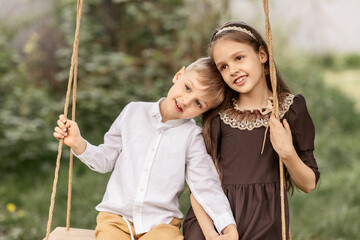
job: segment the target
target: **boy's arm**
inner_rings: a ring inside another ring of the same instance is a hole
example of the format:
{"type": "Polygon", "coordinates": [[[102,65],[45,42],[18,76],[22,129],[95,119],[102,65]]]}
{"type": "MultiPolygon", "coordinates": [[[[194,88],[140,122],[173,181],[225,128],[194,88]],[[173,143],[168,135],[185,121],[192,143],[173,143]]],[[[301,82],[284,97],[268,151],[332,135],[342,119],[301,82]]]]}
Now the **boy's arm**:
{"type": "Polygon", "coordinates": [[[229,225],[235,225],[235,221],[230,206],[229,202],[222,189],[219,177],[214,164],[210,157],[207,153],[202,135],[201,134],[201,128],[197,129],[192,129],[189,143],[186,155],[186,180],[194,197],[213,221],[217,231],[220,233],[229,225]]]}
{"type": "Polygon", "coordinates": [[[204,235],[207,240],[213,240],[227,239],[231,239],[238,240],[238,233],[235,225],[231,224],[224,228],[225,229],[221,232],[225,235],[221,236],[216,232],[213,222],[209,216],[200,205],[193,196],[191,193],[190,198],[191,204],[196,217],[202,231],[204,235]]]}
{"type": "Polygon", "coordinates": [[[116,119],[104,137],[104,143],[97,146],[92,145],[83,138],[77,125],[76,122],[66,119],[62,114],[58,121],[58,126],[55,128],[54,137],[60,140],[63,139],[65,144],[72,148],[73,153],[85,164],[91,169],[100,173],[104,173],[112,171],[122,149],[122,138],[120,126],[124,124],[126,116],[131,104],[128,104],[116,119]]]}

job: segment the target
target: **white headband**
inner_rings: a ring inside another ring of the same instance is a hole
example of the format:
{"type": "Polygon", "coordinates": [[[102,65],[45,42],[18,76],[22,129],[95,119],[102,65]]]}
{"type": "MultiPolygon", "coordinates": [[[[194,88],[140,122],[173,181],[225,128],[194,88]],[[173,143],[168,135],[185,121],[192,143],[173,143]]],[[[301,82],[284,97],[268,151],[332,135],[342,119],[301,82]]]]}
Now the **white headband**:
{"type": "Polygon", "coordinates": [[[255,36],[252,33],[252,32],[244,28],[235,26],[228,26],[230,27],[225,27],[219,30],[215,35],[216,36],[222,32],[230,30],[234,30],[242,32],[247,34],[253,38],[253,39],[257,40],[255,36]]]}

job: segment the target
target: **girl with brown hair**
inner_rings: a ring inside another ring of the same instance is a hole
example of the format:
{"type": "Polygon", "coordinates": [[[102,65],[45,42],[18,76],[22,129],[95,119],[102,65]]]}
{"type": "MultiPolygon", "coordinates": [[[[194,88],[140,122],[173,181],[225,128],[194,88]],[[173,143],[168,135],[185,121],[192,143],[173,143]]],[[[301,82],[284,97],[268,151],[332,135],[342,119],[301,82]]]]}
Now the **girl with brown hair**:
{"type": "MultiPolygon", "coordinates": [[[[259,239],[266,240],[281,239],[280,183],[279,176],[279,156],[285,165],[288,187],[288,191],[293,183],[306,194],[315,189],[320,175],[316,161],[313,154],[315,130],[303,96],[291,94],[288,87],[277,71],[277,93],[279,101],[279,115],[280,121],[273,116],[272,88],[269,74],[269,54],[266,42],[255,29],[242,22],[230,22],[225,24],[213,34],[209,48],[209,53],[226,83],[231,88],[227,95],[227,100],[218,108],[203,115],[203,134],[208,151],[212,157],[219,173],[224,191],[229,200],[237,226],[239,236],[234,236],[234,239],[251,240],[259,239]],[[269,126],[270,133],[266,134],[266,127],[269,126]]],[[[191,196],[192,207],[189,211],[184,222],[184,235],[186,240],[217,239],[225,239],[214,230],[212,222],[193,196],[191,196]]],[[[289,210],[287,198],[285,193],[285,216],[287,233],[289,231],[289,210]]]]}

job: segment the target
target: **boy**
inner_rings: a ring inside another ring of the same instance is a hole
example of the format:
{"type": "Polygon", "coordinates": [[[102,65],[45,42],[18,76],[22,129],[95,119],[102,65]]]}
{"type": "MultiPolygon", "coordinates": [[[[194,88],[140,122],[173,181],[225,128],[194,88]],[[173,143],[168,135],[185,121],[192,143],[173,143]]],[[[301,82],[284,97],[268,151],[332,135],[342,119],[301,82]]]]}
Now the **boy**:
{"type": "Polygon", "coordinates": [[[234,219],[227,199],[224,194],[215,168],[210,156],[207,154],[204,142],[201,134],[201,130],[191,118],[198,116],[220,104],[223,100],[226,87],[224,82],[210,58],[202,58],[176,73],[173,79],[174,84],[170,89],[166,97],[155,103],[135,102],[128,104],[120,114],[104,137],[104,143],[96,147],[83,139],[76,123],[67,119],[61,115],[53,136],[58,139],[63,139],[65,144],[71,147],[75,155],[91,169],[103,173],[113,171],[109,181],[102,202],[95,208],[99,211],[95,233],[96,239],[105,240],[125,239],[156,240],[182,240],[183,236],[180,231],[180,226],[183,215],[179,208],[178,197],[184,186],[185,178],[194,196],[213,220],[218,231],[231,236],[236,236],[237,232],[234,219]]]}

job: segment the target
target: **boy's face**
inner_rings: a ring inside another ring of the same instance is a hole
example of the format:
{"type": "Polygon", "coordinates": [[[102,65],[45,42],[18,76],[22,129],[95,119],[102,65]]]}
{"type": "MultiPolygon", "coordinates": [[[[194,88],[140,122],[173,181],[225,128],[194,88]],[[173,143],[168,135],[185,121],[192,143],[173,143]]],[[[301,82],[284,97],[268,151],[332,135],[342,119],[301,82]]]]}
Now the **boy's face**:
{"type": "Polygon", "coordinates": [[[173,81],[174,85],[171,87],[165,100],[161,102],[160,109],[162,116],[164,122],[168,120],[181,119],[188,119],[193,118],[200,115],[210,109],[215,107],[215,101],[209,95],[206,91],[206,87],[201,84],[200,77],[196,71],[191,70],[187,71],[183,68],[174,76],[173,81]]]}

